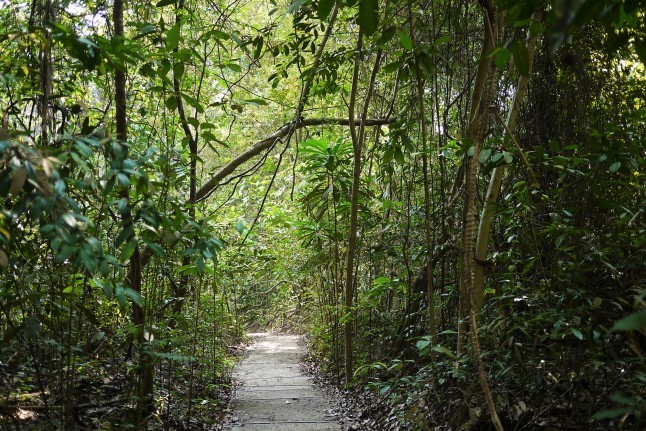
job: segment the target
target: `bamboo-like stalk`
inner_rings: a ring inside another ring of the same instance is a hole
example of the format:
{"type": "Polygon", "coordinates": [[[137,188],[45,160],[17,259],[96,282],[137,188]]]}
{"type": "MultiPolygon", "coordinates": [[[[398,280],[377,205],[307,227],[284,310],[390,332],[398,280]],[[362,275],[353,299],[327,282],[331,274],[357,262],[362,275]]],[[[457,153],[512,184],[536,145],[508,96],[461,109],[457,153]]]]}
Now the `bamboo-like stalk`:
{"type": "MultiPolygon", "coordinates": [[[[485,199],[485,203],[481,214],[476,243],[475,256],[477,262],[483,262],[487,260],[487,249],[490,237],[491,224],[496,211],[498,199],[506,169],[504,164],[493,169],[485,199]]],[[[511,107],[504,125],[506,130],[503,149],[515,140],[512,134],[517,124],[520,113],[521,103],[526,93],[532,69],[537,35],[528,30],[526,46],[529,60],[528,65],[528,75],[520,74],[511,107]]],[[[475,276],[474,289],[476,306],[478,310],[482,308],[483,302],[485,269],[483,265],[477,264],[475,270],[475,276]]],[[[542,12],[536,12],[532,19],[539,22],[542,18],[542,12]]]]}
{"type": "MultiPolygon", "coordinates": [[[[489,106],[493,100],[497,87],[497,69],[493,67],[491,58],[482,55],[477,75],[484,80],[475,84],[480,91],[473,94],[475,104],[472,104],[468,134],[474,149],[473,154],[468,161],[466,184],[467,195],[465,205],[465,211],[463,232],[464,250],[462,270],[462,277],[469,300],[469,313],[470,337],[473,354],[477,364],[480,381],[492,422],[498,431],[502,431],[503,427],[498,416],[482,359],[481,349],[479,341],[474,289],[475,277],[475,257],[473,253],[475,242],[475,220],[478,158],[480,146],[484,138],[488,123],[487,118],[489,106]]],[[[485,23],[483,35],[483,54],[489,52],[501,38],[502,30],[503,16],[497,16],[492,2],[488,1],[483,4],[485,23]]]]}

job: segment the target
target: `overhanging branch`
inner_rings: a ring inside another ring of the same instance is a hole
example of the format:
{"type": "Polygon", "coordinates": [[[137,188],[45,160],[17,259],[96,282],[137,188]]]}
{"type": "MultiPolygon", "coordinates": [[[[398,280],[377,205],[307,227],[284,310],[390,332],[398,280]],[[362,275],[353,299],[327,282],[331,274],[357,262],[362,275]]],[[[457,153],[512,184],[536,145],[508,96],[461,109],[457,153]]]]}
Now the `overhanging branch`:
{"type": "MultiPolygon", "coordinates": [[[[302,119],[286,123],[266,138],[257,142],[247,150],[236,157],[218,170],[196,193],[196,203],[206,198],[219,186],[221,181],[236,170],[242,164],[266,150],[270,150],[277,142],[289,134],[290,132],[304,127],[326,125],[350,126],[350,122],[348,118],[318,118],[316,119],[302,119]]],[[[363,124],[366,126],[378,126],[390,124],[394,122],[395,118],[389,118],[385,119],[367,119],[363,121],[359,119],[354,120],[356,125],[363,124]]]]}

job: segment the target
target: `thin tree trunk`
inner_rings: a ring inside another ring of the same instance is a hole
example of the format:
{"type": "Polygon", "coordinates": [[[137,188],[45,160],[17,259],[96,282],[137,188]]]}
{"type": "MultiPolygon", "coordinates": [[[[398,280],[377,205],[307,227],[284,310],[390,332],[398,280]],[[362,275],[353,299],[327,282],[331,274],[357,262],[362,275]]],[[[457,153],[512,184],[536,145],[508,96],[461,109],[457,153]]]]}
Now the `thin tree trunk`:
{"type": "Polygon", "coordinates": [[[358,203],[361,167],[361,148],[358,136],[355,127],[355,107],[358,82],[363,35],[361,30],[359,30],[358,38],[355,55],[355,62],[349,108],[350,131],[352,136],[354,165],[353,168],[353,178],[351,196],[350,228],[349,235],[346,266],[345,288],[344,315],[345,322],[344,327],[344,344],[345,376],[346,384],[350,384],[353,374],[353,327],[351,318],[354,292],[354,278],[353,274],[356,243],[358,212],[358,203]]]}
{"type": "MultiPolygon", "coordinates": [[[[198,132],[192,133],[187,120],[181,95],[180,78],[173,71],[173,85],[179,118],[189,147],[189,199],[187,203],[188,209],[188,214],[191,219],[195,219],[195,211],[197,187],[198,132]]],[[[185,274],[181,276],[174,293],[176,300],[173,305],[173,312],[176,316],[181,312],[183,305],[189,290],[189,275],[185,274]]],[[[175,21],[181,32],[181,12],[184,7],[184,0],[180,0],[176,12],[176,17],[175,21]]],[[[191,257],[188,255],[183,257],[182,262],[182,267],[187,267],[191,262],[191,257]]],[[[173,49],[176,54],[179,50],[179,45],[173,49]]]]}
{"type": "MultiPolygon", "coordinates": [[[[474,290],[476,309],[481,310],[483,303],[485,268],[481,263],[487,261],[487,250],[493,217],[496,211],[498,198],[505,172],[505,164],[494,168],[490,179],[480,220],[477,237],[475,256],[476,260],[474,290]]],[[[525,96],[532,70],[537,34],[532,35],[528,29],[527,47],[528,57],[528,75],[520,75],[513,101],[506,120],[506,129],[513,133],[519,117],[522,100],[525,96]]],[[[509,143],[513,138],[509,133],[505,133],[503,148],[507,147],[509,143]]],[[[532,18],[536,21],[541,21],[542,13],[537,11],[532,18]]]]}
{"type": "MultiPolygon", "coordinates": [[[[352,139],[354,160],[351,199],[350,227],[346,267],[345,304],[344,346],[345,350],[345,374],[346,384],[351,381],[353,374],[353,333],[352,310],[355,291],[355,283],[354,270],[357,239],[359,191],[361,174],[361,160],[362,148],[365,137],[366,120],[360,122],[358,134],[355,125],[355,107],[360,65],[363,45],[363,33],[359,30],[353,76],[351,96],[349,106],[349,120],[352,139]]],[[[381,61],[382,51],[378,50],[362,112],[362,120],[366,118],[377,74],[381,61]]]]}
{"type": "MultiPolygon", "coordinates": [[[[415,63],[417,87],[417,96],[419,100],[419,112],[422,131],[422,163],[424,194],[425,241],[426,253],[426,290],[429,326],[429,333],[431,337],[431,347],[437,342],[436,337],[437,332],[436,327],[433,279],[433,249],[431,229],[430,191],[428,169],[428,148],[429,144],[428,140],[429,136],[426,118],[425,102],[424,97],[424,80],[421,75],[421,69],[419,63],[419,57],[415,55],[415,63]]],[[[415,35],[412,8],[412,2],[409,0],[408,5],[409,23],[411,28],[410,33],[414,48],[417,49],[417,41],[415,35]]],[[[432,347],[430,351],[431,359],[431,367],[434,367],[436,359],[436,354],[432,347]]],[[[437,382],[434,374],[431,381],[435,388],[437,382]]]]}
{"type": "MultiPolygon", "coordinates": [[[[473,354],[477,363],[480,381],[493,424],[498,431],[504,430],[498,416],[482,359],[478,333],[477,319],[474,296],[475,268],[475,256],[473,252],[475,243],[475,219],[478,159],[480,146],[484,138],[488,122],[489,107],[493,100],[497,86],[497,69],[491,65],[491,57],[487,58],[481,57],[478,75],[484,69],[485,80],[481,84],[482,94],[474,93],[474,100],[477,96],[477,104],[472,104],[469,128],[467,135],[473,146],[473,154],[468,161],[466,184],[467,191],[465,208],[464,241],[464,250],[462,270],[467,293],[469,300],[469,316],[471,343],[473,354]]],[[[483,6],[485,22],[483,46],[483,53],[487,52],[498,42],[502,29],[503,17],[497,17],[492,1],[488,1],[483,6]]]]}
{"type": "MultiPolygon", "coordinates": [[[[154,384],[154,368],[143,354],[140,359],[139,382],[137,405],[133,418],[136,426],[140,424],[143,417],[147,413],[154,384]]],[[[116,136],[119,141],[126,143],[127,137],[126,75],[123,70],[115,69],[115,111],[116,136]]],[[[128,272],[124,283],[141,296],[142,276],[141,256],[138,244],[129,260],[128,272]]],[[[132,227],[132,233],[126,240],[126,244],[132,241],[136,241],[134,226],[134,221],[129,200],[129,188],[125,187],[121,192],[121,197],[126,199],[128,203],[121,217],[124,230],[132,227]]],[[[124,0],[114,0],[113,14],[115,37],[124,37],[124,0]]],[[[134,322],[138,329],[140,345],[144,343],[144,330],[145,316],[144,309],[138,304],[133,301],[133,316],[134,322]]],[[[129,147],[125,144],[126,152],[129,147]]]]}

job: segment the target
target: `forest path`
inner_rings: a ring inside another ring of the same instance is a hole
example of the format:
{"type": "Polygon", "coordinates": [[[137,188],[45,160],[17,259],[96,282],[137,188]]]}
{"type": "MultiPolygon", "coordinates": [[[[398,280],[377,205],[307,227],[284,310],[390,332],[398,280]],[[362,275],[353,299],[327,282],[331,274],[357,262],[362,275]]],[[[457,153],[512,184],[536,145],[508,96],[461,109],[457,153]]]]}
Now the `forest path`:
{"type": "Polygon", "coordinates": [[[301,337],[285,335],[273,335],[266,333],[251,334],[255,342],[248,348],[249,354],[237,366],[234,371],[234,377],[241,385],[237,388],[232,403],[235,419],[228,429],[235,431],[338,431],[340,427],[337,420],[328,413],[332,406],[331,402],[317,389],[313,387],[312,382],[301,370],[299,364],[305,350],[299,343],[301,337]]]}

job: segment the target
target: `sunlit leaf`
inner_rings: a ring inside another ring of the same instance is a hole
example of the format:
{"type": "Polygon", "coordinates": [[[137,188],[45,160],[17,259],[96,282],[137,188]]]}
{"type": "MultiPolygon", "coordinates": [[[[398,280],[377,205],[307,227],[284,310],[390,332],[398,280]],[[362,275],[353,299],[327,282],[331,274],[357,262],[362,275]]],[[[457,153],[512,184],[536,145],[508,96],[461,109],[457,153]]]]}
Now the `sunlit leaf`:
{"type": "Polygon", "coordinates": [[[308,1],[309,0],[296,0],[292,2],[288,8],[287,11],[289,14],[293,14],[296,11],[308,1]]]}
{"type": "Polygon", "coordinates": [[[408,50],[412,50],[413,48],[413,42],[409,35],[405,32],[404,31],[400,31],[398,35],[399,35],[399,39],[400,45],[404,48],[408,50]]]}
{"type": "Polygon", "coordinates": [[[180,34],[180,30],[179,23],[177,23],[168,31],[166,39],[166,47],[169,51],[173,50],[178,47],[180,34]]]}

